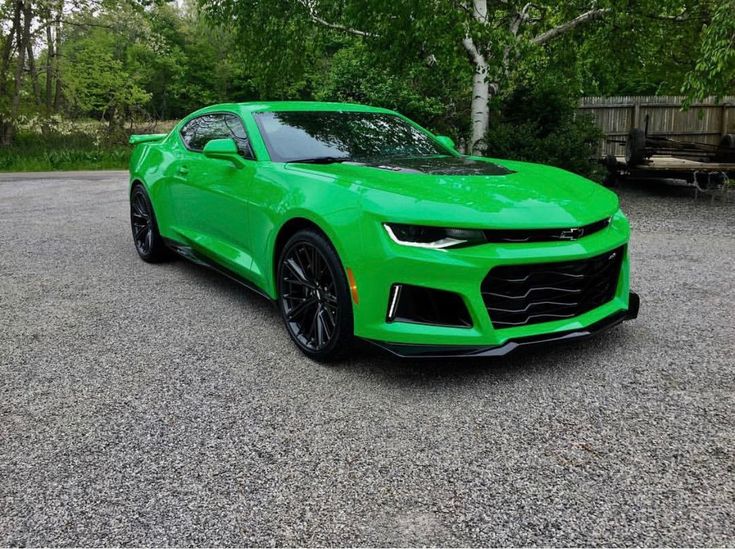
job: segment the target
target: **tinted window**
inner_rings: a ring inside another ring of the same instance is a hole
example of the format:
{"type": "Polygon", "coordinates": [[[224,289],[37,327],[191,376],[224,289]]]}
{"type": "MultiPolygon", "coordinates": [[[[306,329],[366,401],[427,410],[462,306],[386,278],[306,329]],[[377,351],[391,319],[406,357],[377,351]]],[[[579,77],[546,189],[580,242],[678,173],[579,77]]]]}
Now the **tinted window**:
{"type": "Polygon", "coordinates": [[[328,157],[342,158],[363,161],[402,157],[449,156],[455,155],[437,143],[433,139],[398,116],[380,113],[344,112],[285,111],[256,113],[256,119],[272,160],[282,162],[328,157]]]}
{"type": "Polygon", "coordinates": [[[254,158],[251,150],[246,132],[239,117],[233,114],[213,114],[194,118],[181,129],[181,137],[188,148],[195,151],[201,151],[208,142],[214,139],[231,138],[235,140],[242,155],[246,158],[254,158]]]}

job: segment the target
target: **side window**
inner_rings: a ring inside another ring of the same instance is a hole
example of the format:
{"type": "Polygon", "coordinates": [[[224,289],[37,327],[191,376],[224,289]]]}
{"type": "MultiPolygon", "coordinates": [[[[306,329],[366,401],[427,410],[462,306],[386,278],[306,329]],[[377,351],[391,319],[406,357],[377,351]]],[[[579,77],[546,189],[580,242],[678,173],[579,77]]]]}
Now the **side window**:
{"type": "Polygon", "coordinates": [[[188,149],[200,152],[209,141],[215,139],[230,138],[234,139],[242,156],[249,159],[254,159],[247,135],[240,119],[235,114],[213,114],[198,117],[192,120],[181,129],[181,137],[188,149]]]}
{"type": "Polygon", "coordinates": [[[192,148],[192,142],[195,137],[197,129],[198,129],[202,122],[202,118],[195,118],[187,123],[180,131],[180,134],[183,141],[187,148],[192,148]]]}
{"type": "Polygon", "coordinates": [[[237,143],[240,154],[247,159],[254,159],[254,155],[251,148],[247,134],[239,117],[231,114],[224,115],[224,121],[229,132],[228,137],[232,137],[235,141],[237,143]]]}
{"type": "Polygon", "coordinates": [[[201,151],[208,141],[212,139],[210,136],[212,125],[216,116],[212,115],[205,115],[192,120],[183,127],[181,131],[181,135],[184,142],[189,149],[196,151],[201,151]]]}

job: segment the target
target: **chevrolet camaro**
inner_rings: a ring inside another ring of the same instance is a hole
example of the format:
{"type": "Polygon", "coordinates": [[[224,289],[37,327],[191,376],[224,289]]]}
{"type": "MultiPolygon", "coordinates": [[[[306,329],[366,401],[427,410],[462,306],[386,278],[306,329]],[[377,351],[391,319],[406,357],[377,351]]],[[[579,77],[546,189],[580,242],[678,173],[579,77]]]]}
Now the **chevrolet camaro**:
{"type": "Polygon", "coordinates": [[[640,300],[629,288],[629,224],[614,193],[582,177],[551,166],[459,154],[450,138],[437,136],[392,110],[351,104],[306,102],[264,102],[212,105],[186,117],[168,134],[132,135],[133,152],[130,163],[130,215],[135,248],[142,259],[153,264],[168,259],[173,252],[224,273],[276,302],[290,338],[308,356],[316,360],[332,360],[352,350],[355,337],[370,341],[398,355],[433,357],[503,355],[517,348],[546,342],[584,338],[637,315],[640,300]]]}

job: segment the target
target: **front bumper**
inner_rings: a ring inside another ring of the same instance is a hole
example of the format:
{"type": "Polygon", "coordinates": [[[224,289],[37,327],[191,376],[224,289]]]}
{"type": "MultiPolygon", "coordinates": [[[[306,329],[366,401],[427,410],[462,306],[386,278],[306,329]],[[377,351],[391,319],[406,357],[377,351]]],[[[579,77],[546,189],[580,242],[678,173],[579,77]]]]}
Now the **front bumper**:
{"type": "Polygon", "coordinates": [[[536,335],[510,340],[500,346],[482,347],[445,346],[427,345],[397,344],[375,341],[369,341],[397,356],[405,358],[424,358],[497,357],[506,355],[520,348],[527,348],[537,345],[561,342],[574,342],[592,337],[613,327],[626,320],[631,320],[637,318],[640,300],[636,293],[630,292],[628,310],[616,313],[585,328],[570,331],[536,335]]]}
{"type": "Polygon", "coordinates": [[[444,349],[439,356],[464,355],[481,353],[500,355],[534,340],[566,339],[579,337],[610,323],[610,319],[621,321],[637,307],[629,286],[629,258],[626,245],[629,238],[629,226],[624,216],[620,214],[615,216],[607,229],[575,241],[501,244],[489,244],[445,251],[430,250],[401,246],[388,238],[379,224],[370,224],[380,230],[375,232],[365,226],[359,260],[347,265],[354,273],[359,291],[359,302],[354,304],[355,334],[400,354],[410,356],[432,353],[437,349],[444,349]],[[600,306],[574,317],[504,328],[494,327],[481,292],[481,286],[489,271],[497,266],[528,265],[551,262],[584,260],[621,248],[625,250],[613,299],[600,306]],[[388,322],[386,313],[391,297],[391,289],[396,283],[452,292],[461,297],[471,320],[468,326],[452,326],[400,321],[388,322]]]}

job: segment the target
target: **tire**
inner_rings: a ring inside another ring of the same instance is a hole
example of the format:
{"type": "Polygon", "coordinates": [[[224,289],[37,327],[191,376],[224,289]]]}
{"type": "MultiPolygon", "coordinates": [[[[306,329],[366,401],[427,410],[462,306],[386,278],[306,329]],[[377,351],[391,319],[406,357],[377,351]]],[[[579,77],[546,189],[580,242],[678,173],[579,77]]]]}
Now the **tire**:
{"type": "Polygon", "coordinates": [[[723,150],[729,151],[735,149],[735,134],[725,134],[721,139],[719,144],[719,148],[723,150]]]}
{"type": "Polygon", "coordinates": [[[721,162],[726,163],[735,162],[735,134],[726,134],[721,139],[716,153],[714,159],[717,162],[721,162]]]}
{"type": "Polygon", "coordinates": [[[130,207],[131,229],[136,250],[141,259],[150,263],[159,263],[171,259],[172,254],[165,244],[159,232],[154,212],[147,192],[141,184],[136,184],[133,188],[130,195],[130,207]]]}
{"type": "Polygon", "coordinates": [[[644,131],[638,128],[630,129],[626,142],[625,158],[627,166],[636,166],[642,164],[645,159],[646,149],[646,136],[644,131]]]}
{"type": "Polygon", "coordinates": [[[279,309],[289,336],[304,354],[315,361],[326,362],[334,361],[345,356],[354,342],[354,332],[352,302],[344,268],[333,246],[322,234],[307,228],[296,233],[287,241],[278,259],[277,277],[279,309]]]}
{"type": "Polygon", "coordinates": [[[619,182],[619,181],[616,175],[612,173],[608,173],[604,178],[602,183],[604,187],[610,188],[614,188],[618,186],[619,182]]]}

